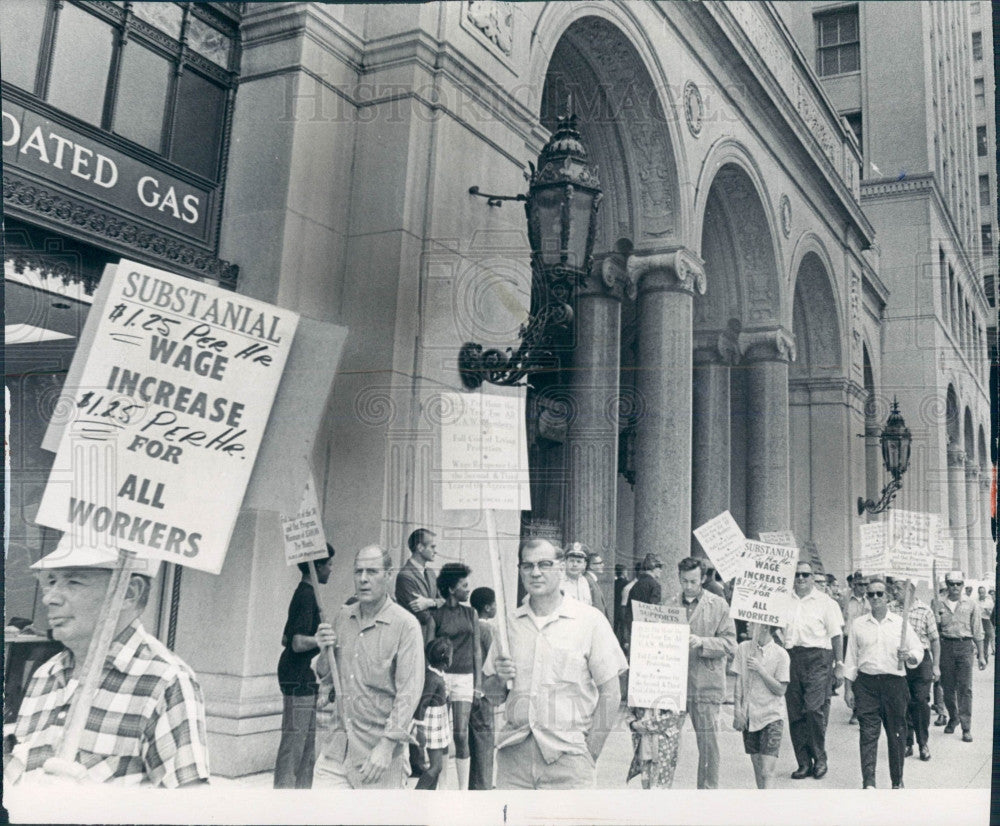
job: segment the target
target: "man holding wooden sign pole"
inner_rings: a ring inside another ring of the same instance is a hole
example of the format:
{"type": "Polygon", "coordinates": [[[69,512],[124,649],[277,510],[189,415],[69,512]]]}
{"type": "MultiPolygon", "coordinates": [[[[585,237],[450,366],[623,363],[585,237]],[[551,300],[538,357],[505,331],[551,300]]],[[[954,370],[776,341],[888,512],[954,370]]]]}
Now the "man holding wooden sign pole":
{"type": "Polygon", "coordinates": [[[74,545],[67,534],[58,549],[34,564],[53,636],[67,648],[42,665],[33,675],[20,708],[14,734],[16,741],[10,762],[5,768],[5,781],[16,782],[45,766],[46,771],[97,782],[145,783],[170,788],[207,782],[209,773],[203,696],[192,669],[144,629],[139,619],[148,599],[157,563],[127,557],[124,564],[114,549],[74,545]],[[113,636],[106,658],[87,657],[102,629],[113,636]],[[107,611],[108,593],[117,595],[118,610],[107,611]],[[71,703],[77,693],[87,701],[71,703]],[[55,758],[60,765],[57,772],[51,765],[55,758]],[[117,621],[105,621],[110,613],[117,621]]]}

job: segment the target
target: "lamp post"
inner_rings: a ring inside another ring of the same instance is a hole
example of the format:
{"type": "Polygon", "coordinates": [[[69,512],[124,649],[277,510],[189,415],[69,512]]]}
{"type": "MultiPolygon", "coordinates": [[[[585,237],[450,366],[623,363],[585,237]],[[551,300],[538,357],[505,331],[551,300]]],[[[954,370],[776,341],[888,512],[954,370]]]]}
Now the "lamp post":
{"type": "Polygon", "coordinates": [[[881,450],[885,468],[892,478],[882,491],[880,499],[877,503],[859,496],[858,503],[858,514],[862,515],[866,512],[873,514],[881,513],[887,510],[896,494],[901,488],[901,478],[908,468],[912,438],[899,410],[895,397],[885,426],[880,437],[881,450]]]}
{"type": "Polygon", "coordinates": [[[560,370],[559,350],[565,348],[573,317],[572,303],[574,290],[590,268],[597,214],[602,194],[596,168],[588,162],[587,151],[577,130],[575,114],[559,118],[556,129],[538,157],[537,169],[532,164],[528,195],[500,196],[481,193],[478,187],[470,187],[470,194],[487,198],[490,206],[500,206],[504,200],[524,200],[532,265],[531,304],[528,320],[520,327],[520,342],[516,349],[484,349],[480,343],[466,342],[459,351],[459,374],[466,389],[475,390],[484,382],[500,385],[521,385],[533,374],[560,370]]]}

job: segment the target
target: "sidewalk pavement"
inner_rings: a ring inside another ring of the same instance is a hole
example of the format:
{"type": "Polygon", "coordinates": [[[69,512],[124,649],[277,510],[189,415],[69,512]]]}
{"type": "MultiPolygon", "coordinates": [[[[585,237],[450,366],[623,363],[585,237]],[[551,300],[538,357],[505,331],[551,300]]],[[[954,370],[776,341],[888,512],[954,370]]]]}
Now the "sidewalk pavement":
{"type": "MultiPolygon", "coordinates": [[[[905,760],[904,783],[908,789],[989,788],[992,768],[994,677],[995,661],[992,657],[988,667],[983,673],[974,667],[973,682],[973,743],[962,743],[960,729],[951,735],[944,734],[943,727],[930,726],[931,761],[921,762],[916,755],[905,760]]],[[[791,780],[790,776],[796,765],[786,725],[777,766],[775,789],[861,789],[858,725],[849,725],[850,711],[844,703],[842,688],[832,700],[827,736],[829,773],[822,779],[791,780]]],[[[720,789],[756,789],[750,757],[745,754],[740,733],[732,729],[732,704],[722,706],[719,718],[720,789]]],[[[625,779],[632,756],[631,736],[625,725],[623,709],[598,761],[596,789],[641,789],[638,777],[626,786],[625,779]]],[[[693,730],[688,721],[683,730],[674,785],[675,789],[696,789],[697,749],[693,730]]],[[[213,777],[212,784],[271,788],[272,774],[268,772],[232,779],[213,777]]],[[[890,789],[884,730],[880,739],[876,782],[879,789],[890,789]]],[[[456,784],[452,769],[439,788],[455,790],[456,784]]]]}

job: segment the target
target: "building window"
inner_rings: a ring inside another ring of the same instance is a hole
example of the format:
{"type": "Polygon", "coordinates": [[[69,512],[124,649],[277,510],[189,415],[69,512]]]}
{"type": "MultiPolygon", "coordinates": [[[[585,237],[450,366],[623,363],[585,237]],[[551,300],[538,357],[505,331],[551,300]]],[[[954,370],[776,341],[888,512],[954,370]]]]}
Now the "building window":
{"type": "Polygon", "coordinates": [[[982,255],[992,255],[993,251],[993,245],[992,224],[983,224],[981,227],[981,237],[982,255]]]}
{"type": "Polygon", "coordinates": [[[983,58],[982,33],[977,31],[972,33],[971,38],[973,60],[977,61],[981,61],[983,58]]]}
{"type": "Polygon", "coordinates": [[[984,78],[976,78],[974,81],[974,94],[975,106],[978,108],[985,108],[985,93],[984,78]]]}
{"type": "Polygon", "coordinates": [[[977,156],[984,157],[987,155],[987,128],[984,124],[976,127],[976,136],[977,156]]]}
{"type": "Polygon", "coordinates": [[[816,16],[817,40],[817,70],[820,77],[860,71],[860,50],[858,12],[856,7],[825,14],[816,16]]]}
{"type": "Polygon", "coordinates": [[[969,3],[969,10],[972,15],[978,15],[980,12],[980,2],[977,1],[969,3]]]}
{"type": "Polygon", "coordinates": [[[70,115],[144,147],[208,179],[218,178],[229,101],[238,77],[237,57],[238,15],[226,4],[143,2],[87,4],[59,0],[9,0],[0,4],[0,43],[4,56],[4,81],[42,99],[70,115]]]}
{"type": "Polygon", "coordinates": [[[981,207],[989,207],[990,203],[990,198],[989,175],[980,175],[978,180],[979,182],[979,199],[981,207]]]}

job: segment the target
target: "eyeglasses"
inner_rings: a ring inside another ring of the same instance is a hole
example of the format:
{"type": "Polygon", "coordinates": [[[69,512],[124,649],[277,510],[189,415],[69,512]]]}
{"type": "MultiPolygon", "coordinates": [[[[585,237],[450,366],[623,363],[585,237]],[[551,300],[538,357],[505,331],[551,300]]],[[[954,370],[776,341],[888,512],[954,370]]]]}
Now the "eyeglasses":
{"type": "Polygon", "coordinates": [[[946,582],[946,585],[950,587],[955,586],[961,587],[965,583],[963,582],[956,582],[948,581],[950,582],[946,582]]]}
{"type": "Polygon", "coordinates": [[[796,572],[794,576],[797,579],[811,578],[812,574],[808,572],[796,572]]]}
{"type": "Polygon", "coordinates": [[[867,596],[870,598],[883,597],[886,593],[883,589],[878,591],[871,591],[867,592],[867,596]]]}
{"type": "Polygon", "coordinates": [[[536,563],[530,562],[521,562],[518,566],[520,571],[526,573],[530,573],[536,568],[543,573],[550,571],[554,567],[556,560],[547,559],[545,560],[541,560],[536,563]]]}

